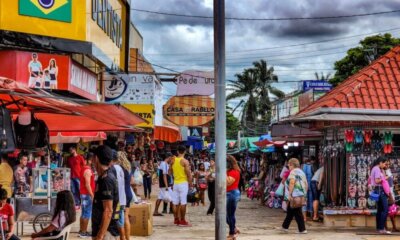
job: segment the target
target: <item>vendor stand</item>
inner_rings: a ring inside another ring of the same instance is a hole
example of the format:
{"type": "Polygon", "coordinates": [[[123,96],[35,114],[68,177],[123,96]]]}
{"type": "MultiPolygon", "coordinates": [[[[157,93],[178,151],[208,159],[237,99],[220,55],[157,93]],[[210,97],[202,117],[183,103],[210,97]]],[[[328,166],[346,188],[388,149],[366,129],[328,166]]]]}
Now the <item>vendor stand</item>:
{"type": "MultiPolygon", "coordinates": [[[[400,69],[400,47],[396,47],[354,75],[350,77],[330,92],[293,117],[289,121],[296,125],[308,125],[311,130],[318,130],[324,133],[321,143],[320,159],[324,162],[324,194],[326,205],[324,209],[324,222],[326,226],[347,227],[375,227],[375,202],[369,198],[368,179],[373,162],[380,156],[384,156],[390,159],[391,167],[394,178],[394,194],[398,204],[400,189],[400,175],[399,171],[400,161],[400,69]]],[[[395,220],[400,224],[400,217],[395,220]]]]}
{"type": "MultiPolygon", "coordinates": [[[[21,223],[23,232],[23,222],[27,221],[30,222],[36,217],[39,223],[38,227],[43,227],[50,222],[52,206],[54,206],[56,193],[61,190],[70,189],[70,169],[62,168],[51,169],[49,140],[49,132],[70,132],[129,131],[134,132],[140,130],[132,126],[145,121],[143,119],[132,113],[123,107],[110,104],[106,104],[87,100],[66,98],[61,96],[57,96],[40,89],[29,89],[12,80],[0,77],[0,99],[2,109],[7,109],[15,118],[20,113],[29,111],[32,118],[31,121],[38,119],[44,123],[46,129],[40,136],[41,143],[24,150],[28,150],[33,154],[41,151],[47,152],[47,168],[33,168],[33,193],[18,193],[13,200],[16,212],[15,216],[17,223],[17,233],[18,231],[18,224],[21,223]]],[[[7,143],[15,148],[15,143],[14,134],[7,134],[7,143]]],[[[14,131],[12,125],[8,125],[8,130],[14,131]]],[[[52,136],[61,139],[58,133],[52,136]]],[[[7,149],[7,153],[11,152],[15,149],[7,149]]],[[[3,124],[3,132],[5,132],[5,125],[3,124]]],[[[4,121],[4,110],[2,116],[4,121]]],[[[16,146],[21,149],[25,147],[16,146]]],[[[17,142],[21,140],[19,136],[17,142]]],[[[37,231],[42,229],[34,229],[37,231]]]]}

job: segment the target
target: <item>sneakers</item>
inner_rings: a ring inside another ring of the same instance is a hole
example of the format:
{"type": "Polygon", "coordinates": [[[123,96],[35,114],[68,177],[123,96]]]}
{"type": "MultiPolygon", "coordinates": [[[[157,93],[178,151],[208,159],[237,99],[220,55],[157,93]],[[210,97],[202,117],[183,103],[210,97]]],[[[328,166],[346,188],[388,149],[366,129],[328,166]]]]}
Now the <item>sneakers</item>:
{"type": "Polygon", "coordinates": [[[188,222],[184,220],[183,220],[179,222],[178,226],[183,227],[192,227],[192,225],[188,222]]]}
{"type": "Polygon", "coordinates": [[[82,238],[91,238],[92,237],[90,233],[88,232],[79,232],[79,237],[82,238]]]}
{"type": "Polygon", "coordinates": [[[177,219],[175,219],[174,222],[175,225],[179,225],[180,221],[177,219]]]}
{"type": "Polygon", "coordinates": [[[289,230],[284,228],[279,228],[279,232],[280,231],[283,233],[289,233],[289,230]]]}
{"type": "Polygon", "coordinates": [[[307,230],[305,230],[301,232],[295,232],[298,234],[307,234],[308,233],[307,230]]]}

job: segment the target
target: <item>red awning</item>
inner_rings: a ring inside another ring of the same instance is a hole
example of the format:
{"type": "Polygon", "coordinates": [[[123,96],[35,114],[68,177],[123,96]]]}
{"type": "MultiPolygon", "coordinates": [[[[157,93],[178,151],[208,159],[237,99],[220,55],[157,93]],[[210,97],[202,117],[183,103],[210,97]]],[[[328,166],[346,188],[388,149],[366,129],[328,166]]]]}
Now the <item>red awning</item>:
{"type": "Polygon", "coordinates": [[[253,143],[253,144],[261,148],[264,148],[274,146],[279,147],[283,146],[286,142],[287,141],[271,141],[267,139],[265,139],[260,141],[254,142],[253,143]]]}
{"type": "Polygon", "coordinates": [[[50,144],[65,143],[69,143],[88,142],[106,140],[107,136],[105,132],[50,132],[50,144]]]}
{"type": "Polygon", "coordinates": [[[181,135],[179,129],[179,128],[171,126],[155,126],[154,131],[154,140],[164,141],[172,143],[175,142],[181,141],[181,135]]]}
{"type": "Polygon", "coordinates": [[[11,112],[15,113],[19,112],[19,108],[24,104],[39,118],[45,121],[51,131],[139,131],[134,126],[146,121],[122,106],[97,102],[81,100],[76,100],[59,96],[53,95],[43,90],[36,90],[27,88],[12,80],[0,77],[0,99],[7,107],[11,112]]]}

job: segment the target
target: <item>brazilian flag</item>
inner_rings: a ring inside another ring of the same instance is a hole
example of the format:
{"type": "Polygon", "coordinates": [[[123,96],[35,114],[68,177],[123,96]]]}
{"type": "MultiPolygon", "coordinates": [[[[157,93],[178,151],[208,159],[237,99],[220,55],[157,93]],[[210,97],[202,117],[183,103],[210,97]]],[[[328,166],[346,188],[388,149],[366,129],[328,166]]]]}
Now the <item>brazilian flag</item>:
{"type": "Polygon", "coordinates": [[[71,23],[72,17],[72,0],[19,0],[19,14],[22,15],[40,18],[58,21],[67,22],[71,23]]]}

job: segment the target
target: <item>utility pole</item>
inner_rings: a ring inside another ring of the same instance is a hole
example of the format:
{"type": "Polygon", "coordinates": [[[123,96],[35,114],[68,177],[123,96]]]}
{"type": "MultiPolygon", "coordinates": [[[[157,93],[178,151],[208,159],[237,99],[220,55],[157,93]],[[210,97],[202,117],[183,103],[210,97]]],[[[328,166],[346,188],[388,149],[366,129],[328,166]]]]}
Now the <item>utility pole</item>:
{"type": "Polygon", "coordinates": [[[214,58],[215,90],[215,103],[216,107],[215,120],[215,132],[216,140],[215,138],[216,152],[215,154],[216,158],[216,179],[215,200],[216,204],[215,227],[215,240],[221,240],[226,239],[226,109],[225,64],[225,0],[214,0],[214,5],[213,9],[214,13],[214,58]]]}

